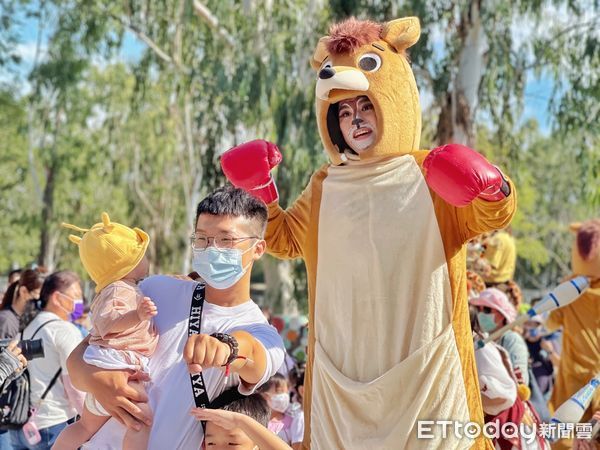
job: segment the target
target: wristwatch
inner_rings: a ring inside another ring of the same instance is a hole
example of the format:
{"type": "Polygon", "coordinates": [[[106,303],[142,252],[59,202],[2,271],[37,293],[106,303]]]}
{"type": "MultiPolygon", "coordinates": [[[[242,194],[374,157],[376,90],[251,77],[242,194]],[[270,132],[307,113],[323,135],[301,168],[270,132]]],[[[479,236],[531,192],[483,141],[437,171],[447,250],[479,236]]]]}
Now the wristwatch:
{"type": "Polygon", "coordinates": [[[234,362],[238,357],[238,342],[234,336],[228,334],[222,333],[214,333],[210,336],[226,344],[230,347],[230,353],[229,357],[226,362],[223,366],[228,366],[234,362]]]}

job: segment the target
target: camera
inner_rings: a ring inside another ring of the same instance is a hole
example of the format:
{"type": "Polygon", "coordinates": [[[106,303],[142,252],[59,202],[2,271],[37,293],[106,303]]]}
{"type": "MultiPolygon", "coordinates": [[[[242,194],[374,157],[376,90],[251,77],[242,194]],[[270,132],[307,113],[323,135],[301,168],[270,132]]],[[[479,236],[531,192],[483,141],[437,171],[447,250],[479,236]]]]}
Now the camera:
{"type": "MultiPolygon", "coordinates": [[[[42,358],[46,355],[44,353],[43,340],[41,339],[34,340],[23,340],[19,341],[17,345],[22,351],[23,356],[28,360],[31,360],[37,358],[42,358]]],[[[0,339],[0,351],[4,351],[6,348],[14,339],[0,339]]]]}

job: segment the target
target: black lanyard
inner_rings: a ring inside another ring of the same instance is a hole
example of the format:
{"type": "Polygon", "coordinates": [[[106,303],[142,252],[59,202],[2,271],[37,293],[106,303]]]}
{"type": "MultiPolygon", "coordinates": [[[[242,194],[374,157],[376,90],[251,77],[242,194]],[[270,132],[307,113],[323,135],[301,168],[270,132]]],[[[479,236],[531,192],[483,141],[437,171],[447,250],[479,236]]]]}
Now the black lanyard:
{"type": "MultiPolygon", "coordinates": [[[[189,319],[188,336],[201,333],[201,323],[203,307],[205,299],[205,285],[202,283],[198,283],[195,288],[193,293],[189,319]]],[[[201,408],[207,408],[209,404],[209,400],[202,372],[194,374],[190,374],[191,383],[196,407],[201,408]]]]}

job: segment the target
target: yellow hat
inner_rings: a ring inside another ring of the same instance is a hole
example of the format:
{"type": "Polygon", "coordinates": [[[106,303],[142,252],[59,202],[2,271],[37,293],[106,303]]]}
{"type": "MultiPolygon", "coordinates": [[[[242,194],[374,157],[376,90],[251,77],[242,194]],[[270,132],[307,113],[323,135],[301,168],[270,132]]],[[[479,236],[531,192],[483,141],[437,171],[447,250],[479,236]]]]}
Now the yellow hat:
{"type": "Polygon", "coordinates": [[[83,229],[70,224],[63,223],[62,226],[84,233],[82,237],[70,235],[69,239],[79,247],[80,258],[89,275],[96,284],[96,292],[98,292],[109,284],[124,277],[136,267],[142,259],[149,243],[149,236],[139,228],[130,228],[122,224],[111,222],[107,213],[103,212],[101,216],[103,222],[95,224],[91,229],[83,229]]]}

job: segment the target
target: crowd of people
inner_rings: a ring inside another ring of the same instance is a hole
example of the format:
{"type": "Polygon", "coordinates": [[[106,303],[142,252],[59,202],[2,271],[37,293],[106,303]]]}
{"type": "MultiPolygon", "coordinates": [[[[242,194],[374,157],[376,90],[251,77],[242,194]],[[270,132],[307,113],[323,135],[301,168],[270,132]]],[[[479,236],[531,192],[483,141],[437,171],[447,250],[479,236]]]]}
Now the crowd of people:
{"type": "MultiPolygon", "coordinates": [[[[497,449],[548,449],[551,436],[502,433],[496,436],[430,435],[426,444],[420,434],[424,420],[461,424],[509,424],[540,432],[551,420],[551,414],[600,372],[598,321],[600,314],[600,219],[575,225],[572,269],[591,289],[572,284],[582,298],[548,315],[531,314],[510,329],[503,329],[535,304],[524,299],[515,277],[517,249],[508,227],[516,211],[516,189],[510,178],[478,152],[458,144],[444,145],[428,152],[419,150],[421,119],[416,84],[404,51],[419,39],[420,24],[410,16],[383,24],[349,19],[331,28],[330,35],[320,41],[310,62],[318,73],[316,88],[319,131],[331,163],[314,172],[306,189],[288,209],[282,208],[272,171],[283,159],[277,145],[260,139],[239,145],[221,155],[222,170],[231,183],[215,190],[198,204],[191,242],[193,273],[179,276],[149,275],[146,253],[151,237],[142,230],[112,221],[106,212],[89,229],[63,223],[96,290],[86,312],[81,277],[68,269],[48,274],[35,267],[11,274],[0,308],[0,337],[9,340],[0,357],[0,450],[149,449],[336,449],[489,448],[489,437],[497,449]],[[252,300],[249,287],[253,265],[267,252],[278,258],[304,258],[307,273],[309,318],[285,323],[252,300]]],[[[592,432],[552,443],[554,448],[592,449],[592,432]]],[[[600,408],[599,393],[581,418],[588,422],[600,408]]],[[[586,410],[588,403],[575,399],[575,406],[586,410]]]]}
{"type": "Polygon", "coordinates": [[[84,307],[82,281],[76,273],[64,270],[48,274],[36,267],[14,272],[3,296],[0,314],[0,336],[12,342],[0,355],[3,394],[19,379],[27,378],[31,415],[21,424],[8,411],[17,408],[14,398],[3,396],[0,449],[153,448],[197,448],[206,436],[205,447],[226,448],[233,442],[241,448],[282,449],[299,447],[303,433],[302,396],[303,372],[296,366],[284,376],[276,372],[284,366],[284,341],[250,297],[250,274],[253,263],[265,252],[264,233],[267,215],[265,204],[231,185],[214,191],[197,206],[196,231],[190,240],[194,253],[193,273],[184,277],[159,276],[147,277],[148,263],[145,254],[150,239],[143,231],[112,222],[106,213],[90,230],[73,227],[83,233],[83,237],[69,236],[78,246],[84,267],[97,288],[93,300],[84,307]],[[16,343],[42,339],[43,354],[26,361],[16,343]],[[226,253],[238,260],[228,265],[221,260],[226,253]],[[212,415],[198,408],[208,406],[220,409],[212,415]],[[197,323],[190,318],[196,308],[200,309],[197,323]],[[200,276],[206,285],[193,281],[200,276]],[[181,431],[173,439],[173,430],[181,431]]]}
{"type": "MultiPolygon", "coordinates": [[[[160,399],[152,398],[149,379],[153,356],[162,351],[158,337],[168,329],[162,321],[172,321],[176,315],[161,297],[174,288],[188,290],[195,285],[190,278],[152,277],[138,285],[147,275],[145,252],[149,239],[144,232],[113,223],[106,214],[101,222],[85,232],[83,239],[76,239],[85,268],[96,283],[96,295],[90,305],[84,306],[82,282],[76,273],[65,270],[47,274],[39,267],[10,272],[0,311],[0,338],[12,341],[0,355],[0,381],[5,391],[27,368],[31,403],[35,407],[25,426],[0,430],[0,449],[45,449],[96,448],[122,438],[123,448],[146,448],[152,432],[143,419],[158,421],[173,405],[160,406],[160,399]],[[129,248],[130,256],[121,259],[122,268],[98,266],[100,252],[112,252],[116,248],[129,248]],[[27,361],[16,342],[37,339],[43,340],[44,356],[27,361]],[[109,401],[106,389],[134,389],[120,406],[114,394],[109,401]],[[101,369],[122,369],[129,374],[116,382],[101,369]],[[131,412],[129,401],[149,399],[151,406],[131,412]],[[94,444],[84,444],[91,439],[101,439],[94,444]],[[128,431],[119,422],[132,426],[128,431]],[[75,369],[74,381],[69,374],[75,369]]],[[[278,332],[290,338],[289,327],[267,307],[259,308],[249,298],[249,268],[261,254],[264,212],[251,212],[261,205],[238,189],[226,187],[210,195],[198,206],[197,227],[191,245],[204,256],[210,248],[235,248],[235,243],[218,234],[228,228],[240,232],[240,227],[219,215],[224,210],[237,214],[249,237],[230,238],[240,242],[256,240],[241,253],[258,248],[252,258],[239,266],[246,269],[219,280],[227,290],[211,288],[211,263],[195,259],[193,278],[202,277],[207,283],[206,321],[227,321],[227,331],[244,329],[256,335],[263,350],[260,355],[242,344],[246,337],[239,334],[239,354],[255,363],[262,359],[262,368],[248,376],[253,387],[246,386],[238,367],[239,388],[221,373],[206,371],[206,385],[212,384],[210,399],[219,399],[216,410],[206,410],[189,398],[191,417],[210,423],[205,428],[205,446],[220,448],[223,442],[238,441],[241,448],[301,448],[304,431],[302,404],[304,389],[304,356],[308,326],[304,320],[292,320],[299,329],[284,356],[278,332]],[[231,292],[222,299],[223,292],[231,292]]],[[[561,359],[562,333],[547,316],[533,315],[521,327],[513,328],[475,352],[485,422],[524,423],[533,427],[551,421],[552,394],[561,359]]],[[[467,273],[471,324],[474,342],[515,320],[518,314],[529,309],[514,278],[516,258],[515,241],[506,229],[473,240],[468,244],[467,273]]],[[[197,363],[205,368],[231,364],[228,342],[223,350],[204,345],[189,352],[187,343],[179,357],[185,368],[197,363]]],[[[521,438],[495,440],[497,448],[548,448],[548,441],[541,436],[532,445],[521,438]]],[[[177,339],[162,343],[164,355],[187,335],[186,324],[177,339]]],[[[593,448],[587,439],[574,441],[574,449],[593,448]]],[[[186,318],[189,305],[182,301],[181,318],[186,318]]],[[[218,330],[219,325],[210,324],[204,331],[218,330]]],[[[162,382],[157,376],[154,387],[162,382]]]]}
{"type": "MultiPolygon", "coordinates": [[[[561,355],[564,341],[562,316],[574,313],[570,308],[563,308],[544,315],[530,315],[523,325],[514,327],[475,352],[482,401],[486,422],[527,424],[540,430],[543,423],[551,423],[551,413],[589,381],[600,368],[600,359],[589,354],[585,358],[590,362],[582,364],[568,357],[561,366],[561,355]],[[571,383],[570,389],[560,395],[554,390],[559,372],[565,379],[565,372],[579,371],[579,385],[571,383]]],[[[515,241],[509,230],[499,230],[471,241],[468,245],[467,271],[471,324],[475,341],[479,341],[510,323],[514,322],[518,315],[526,313],[535,305],[535,300],[530,304],[525,301],[518,285],[514,280],[516,257],[515,241]]],[[[534,444],[528,444],[516,437],[512,442],[501,438],[497,440],[498,448],[549,448],[549,441],[558,441],[556,433],[541,437],[534,444]]],[[[553,448],[569,448],[582,449],[595,448],[591,434],[580,440],[571,433],[567,438],[553,443],[553,448]]],[[[584,329],[581,323],[576,325],[578,334],[598,335],[596,328],[584,329]]],[[[591,221],[592,226],[598,227],[598,221],[591,221]]],[[[592,338],[594,345],[598,345],[597,338],[592,338]]],[[[573,332],[573,324],[566,329],[573,332]]],[[[575,244],[574,253],[578,251],[575,244]]]]}

